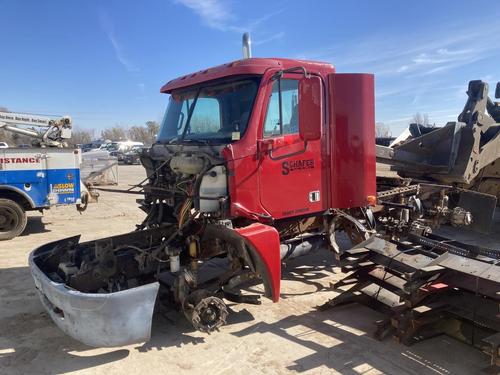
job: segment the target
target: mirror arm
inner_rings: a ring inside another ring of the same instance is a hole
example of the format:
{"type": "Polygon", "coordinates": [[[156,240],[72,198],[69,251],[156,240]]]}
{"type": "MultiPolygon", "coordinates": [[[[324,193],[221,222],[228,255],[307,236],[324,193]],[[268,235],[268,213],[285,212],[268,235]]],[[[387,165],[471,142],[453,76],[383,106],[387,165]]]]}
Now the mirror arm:
{"type": "Polygon", "coordinates": [[[272,148],[269,152],[269,157],[270,159],[275,161],[298,155],[299,155],[303,153],[307,150],[308,141],[304,141],[304,148],[301,150],[288,154],[280,156],[274,157],[272,153],[273,152],[272,148]]]}
{"type": "Polygon", "coordinates": [[[271,81],[273,81],[282,77],[284,74],[289,73],[297,73],[298,71],[302,73],[305,77],[309,77],[309,76],[305,67],[301,66],[298,66],[294,67],[283,70],[278,71],[272,75],[274,76],[271,77],[271,81]]]}

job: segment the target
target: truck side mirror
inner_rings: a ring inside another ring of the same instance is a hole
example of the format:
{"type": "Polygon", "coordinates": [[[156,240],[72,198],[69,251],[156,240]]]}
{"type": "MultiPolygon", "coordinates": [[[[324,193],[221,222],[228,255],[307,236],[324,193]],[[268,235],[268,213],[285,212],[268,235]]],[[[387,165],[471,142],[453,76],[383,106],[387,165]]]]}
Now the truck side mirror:
{"type": "Polygon", "coordinates": [[[495,97],[496,99],[500,99],[500,82],[497,82],[495,93],[495,97]]]}
{"type": "Polygon", "coordinates": [[[298,100],[299,135],[304,142],[320,139],[321,137],[321,129],[323,121],[323,87],[320,77],[316,76],[305,76],[299,81],[298,100]]]}

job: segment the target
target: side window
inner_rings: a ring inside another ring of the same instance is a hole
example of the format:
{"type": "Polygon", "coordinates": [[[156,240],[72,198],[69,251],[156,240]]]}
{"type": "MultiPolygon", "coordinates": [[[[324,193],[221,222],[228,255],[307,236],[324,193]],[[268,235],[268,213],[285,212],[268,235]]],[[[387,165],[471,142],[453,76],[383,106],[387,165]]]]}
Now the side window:
{"type": "Polygon", "coordinates": [[[264,137],[270,137],[280,135],[296,133],[298,132],[298,81],[290,79],[281,79],[274,82],[271,96],[269,101],[264,128],[264,137]],[[280,110],[280,98],[281,100],[281,113],[280,110]],[[280,87],[281,89],[281,96],[280,93],[280,87]]]}
{"type": "Polygon", "coordinates": [[[190,127],[191,133],[211,133],[219,131],[222,127],[219,101],[215,98],[199,97],[195,106],[193,112],[190,122],[190,127]]]}

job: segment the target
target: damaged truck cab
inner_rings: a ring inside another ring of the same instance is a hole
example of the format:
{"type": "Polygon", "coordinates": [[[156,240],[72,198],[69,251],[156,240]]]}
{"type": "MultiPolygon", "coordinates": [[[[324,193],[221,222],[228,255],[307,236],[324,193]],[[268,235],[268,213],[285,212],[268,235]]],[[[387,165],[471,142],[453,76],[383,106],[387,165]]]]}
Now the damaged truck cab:
{"type": "Polygon", "coordinates": [[[171,95],[156,143],[140,157],[148,177],[140,187],[145,197],[138,202],[147,215],[132,233],[81,243],[75,237],[42,246],[31,254],[30,266],[43,303],[60,328],[76,339],[93,346],[115,346],[149,340],[153,309],[157,298],[175,304],[186,316],[196,329],[209,333],[224,324],[228,313],[224,299],[236,302],[259,303],[258,295],[241,294],[237,285],[250,280],[262,280],[266,296],[277,302],[280,294],[281,261],[326,245],[337,251],[334,232],[342,228],[354,236],[366,236],[360,221],[370,224],[366,208],[376,202],[374,123],[374,79],[370,74],[336,74],[332,64],[276,58],[248,58],[180,77],[163,86],[160,92],[171,95]]]}

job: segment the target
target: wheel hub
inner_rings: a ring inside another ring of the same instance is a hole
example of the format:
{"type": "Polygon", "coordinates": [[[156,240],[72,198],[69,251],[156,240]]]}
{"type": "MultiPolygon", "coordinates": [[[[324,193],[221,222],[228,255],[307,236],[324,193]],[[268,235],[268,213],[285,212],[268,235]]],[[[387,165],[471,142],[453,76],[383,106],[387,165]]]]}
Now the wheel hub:
{"type": "Polygon", "coordinates": [[[222,300],[214,296],[210,296],[202,299],[194,308],[191,320],[194,327],[200,331],[209,333],[217,329],[221,326],[225,324],[228,315],[228,311],[226,306],[222,300]]]}

